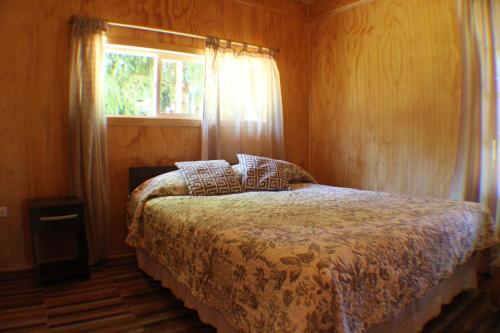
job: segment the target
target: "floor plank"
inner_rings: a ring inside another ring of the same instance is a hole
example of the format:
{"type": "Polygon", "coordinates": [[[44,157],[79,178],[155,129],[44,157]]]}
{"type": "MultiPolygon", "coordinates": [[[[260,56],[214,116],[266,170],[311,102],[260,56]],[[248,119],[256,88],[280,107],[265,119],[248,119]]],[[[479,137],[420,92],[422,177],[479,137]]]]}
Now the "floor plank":
{"type": "MultiPolygon", "coordinates": [[[[0,274],[0,332],[36,332],[51,333],[55,332],[130,333],[212,333],[216,332],[215,328],[201,322],[197,313],[187,308],[168,290],[139,270],[134,257],[125,257],[105,263],[93,271],[89,280],[69,282],[40,287],[34,276],[34,271],[29,271],[0,274]]],[[[424,328],[423,333],[464,333],[468,332],[489,333],[500,332],[500,312],[491,305],[485,288],[459,294],[450,304],[443,307],[440,316],[430,321],[424,328]]],[[[484,279],[481,286],[486,286],[492,280],[484,279]]]]}

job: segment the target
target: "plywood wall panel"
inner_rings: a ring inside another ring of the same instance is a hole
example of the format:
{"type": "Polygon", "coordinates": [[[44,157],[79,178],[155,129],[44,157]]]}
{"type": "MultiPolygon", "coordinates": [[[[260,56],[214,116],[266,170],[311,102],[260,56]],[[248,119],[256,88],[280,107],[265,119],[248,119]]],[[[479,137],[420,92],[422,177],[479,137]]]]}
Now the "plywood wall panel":
{"type": "Polygon", "coordinates": [[[199,160],[201,156],[201,134],[199,126],[182,127],[160,126],[136,126],[108,125],[108,144],[110,171],[110,186],[113,190],[111,195],[113,230],[111,237],[111,248],[112,254],[120,254],[127,251],[124,241],[127,230],[123,227],[126,219],[125,208],[128,192],[128,168],[132,166],[144,166],[173,165],[176,161],[193,160],[199,160]]]}
{"type": "Polygon", "coordinates": [[[455,158],[460,101],[460,64],[457,25],[455,18],[454,2],[447,0],[428,1],[422,0],[378,0],[313,20],[311,24],[311,149],[313,174],[322,182],[334,185],[428,196],[446,196],[455,158]]]}
{"type": "Polygon", "coordinates": [[[374,0],[314,0],[308,5],[310,19],[314,20],[319,17],[329,16],[333,11],[342,11],[350,9],[359,6],[363,5],[369,2],[376,1],[374,0]]]}
{"type": "MultiPolygon", "coordinates": [[[[225,0],[210,0],[168,1],[146,0],[139,3],[135,1],[121,1],[118,9],[115,0],[102,1],[88,0],[83,2],[82,11],[87,15],[102,17],[115,22],[150,26],[203,35],[213,35],[223,38],[248,42],[260,45],[279,48],[278,63],[280,70],[282,86],[284,111],[285,145],[286,158],[307,168],[308,162],[307,142],[308,138],[307,127],[308,113],[308,85],[305,79],[308,75],[308,58],[307,25],[303,16],[296,17],[298,7],[302,16],[306,14],[305,7],[301,5],[284,5],[292,1],[265,1],[247,0],[243,1],[225,0]]],[[[186,46],[199,47],[199,42],[184,38],[175,38],[159,35],[158,38],[164,40],[166,45],[173,43],[186,46]]],[[[140,39],[141,32],[130,31],[130,39],[140,39]]]]}
{"type": "Polygon", "coordinates": [[[2,232],[0,236],[0,246],[4,247],[3,252],[7,254],[8,262],[4,263],[7,268],[22,268],[30,265],[31,253],[29,226],[26,209],[26,199],[32,197],[68,194],[68,168],[65,117],[62,111],[67,109],[67,85],[60,84],[67,81],[67,71],[57,69],[63,59],[68,60],[68,29],[64,28],[70,13],[79,9],[74,3],[60,0],[32,1],[23,0],[0,3],[0,64],[1,68],[0,89],[2,93],[0,100],[0,204],[9,206],[9,218],[0,220],[2,232]]]}
{"type": "MultiPolygon", "coordinates": [[[[70,193],[68,168],[67,121],[69,55],[69,19],[71,15],[87,15],[100,17],[116,22],[166,28],[178,31],[217,36],[280,48],[278,61],[283,87],[284,122],[287,159],[307,167],[308,160],[308,82],[304,79],[308,72],[306,7],[291,0],[16,0],[2,0],[0,5],[0,90],[2,95],[0,99],[0,205],[8,205],[11,213],[8,219],[0,220],[0,270],[31,266],[31,251],[25,201],[31,197],[60,195],[70,193]]],[[[168,164],[180,159],[195,159],[200,157],[200,128],[196,126],[182,127],[110,126],[108,130],[111,190],[112,194],[112,253],[117,254],[127,250],[123,242],[125,232],[124,205],[127,194],[127,170],[129,166],[168,164]]],[[[200,43],[188,39],[158,36],[151,39],[160,47],[174,44],[189,47],[199,47],[200,43]]],[[[119,38],[138,40],[146,35],[130,31],[119,38]]]]}

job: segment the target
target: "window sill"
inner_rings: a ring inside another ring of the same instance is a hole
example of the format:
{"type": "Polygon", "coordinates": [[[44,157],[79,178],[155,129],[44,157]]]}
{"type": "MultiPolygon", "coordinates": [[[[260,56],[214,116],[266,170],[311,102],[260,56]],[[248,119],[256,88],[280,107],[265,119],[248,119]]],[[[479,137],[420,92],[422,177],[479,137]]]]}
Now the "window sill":
{"type": "Polygon", "coordinates": [[[138,117],[116,116],[107,116],[107,126],[134,126],[157,127],[201,127],[201,119],[193,117],[180,115],[173,115],[166,117],[138,117]]]}

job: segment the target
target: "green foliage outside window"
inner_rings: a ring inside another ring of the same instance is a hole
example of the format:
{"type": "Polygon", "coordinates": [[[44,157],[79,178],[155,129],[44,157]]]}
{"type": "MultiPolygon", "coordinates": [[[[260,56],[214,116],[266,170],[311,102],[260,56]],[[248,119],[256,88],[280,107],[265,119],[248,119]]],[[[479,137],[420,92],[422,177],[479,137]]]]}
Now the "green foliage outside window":
{"type": "Polygon", "coordinates": [[[143,55],[109,52],[106,56],[105,91],[105,108],[107,116],[155,116],[157,112],[156,89],[155,75],[157,70],[156,63],[160,66],[159,81],[159,101],[158,112],[164,113],[201,114],[204,95],[204,67],[202,63],[158,57],[158,62],[154,61],[158,55],[143,55]]]}
{"type": "Polygon", "coordinates": [[[154,58],[152,57],[134,55],[107,53],[106,58],[105,107],[107,115],[142,116],[155,115],[154,104],[154,58]]]}
{"type": "Polygon", "coordinates": [[[199,63],[193,63],[185,62],[183,68],[183,108],[184,112],[191,114],[201,114],[203,105],[204,91],[204,65],[199,63]]]}
{"type": "Polygon", "coordinates": [[[161,89],[160,108],[160,112],[165,113],[172,113],[176,112],[176,92],[177,70],[178,63],[170,61],[162,61],[161,76],[161,89]]]}
{"type": "Polygon", "coordinates": [[[204,73],[204,65],[200,63],[162,60],[162,62],[160,112],[165,113],[176,113],[197,114],[201,113],[203,101],[204,73]],[[181,67],[182,73],[182,82],[177,83],[179,66],[181,67]],[[181,92],[182,96],[176,96],[177,84],[181,84],[181,92]],[[182,103],[179,106],[177,98],[181,98],[182,103]],[[180,106],[181,110],[178,110],[180,106]]]}

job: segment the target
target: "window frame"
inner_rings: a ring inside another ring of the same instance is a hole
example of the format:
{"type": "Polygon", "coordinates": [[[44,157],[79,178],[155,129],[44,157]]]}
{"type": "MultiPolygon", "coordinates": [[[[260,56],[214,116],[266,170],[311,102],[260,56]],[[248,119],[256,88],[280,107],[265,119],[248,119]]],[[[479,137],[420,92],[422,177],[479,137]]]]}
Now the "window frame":
{"type": "MultiPolygon", "coordinates": [[[[178,51],[158,49],[134,46],[124,44],[108,43],[105,47],[105,56],[109,53],[122,54],[127,54],[140,56],[153,57],[155,70],[153,74],[154,88],[154,94],[153,98],[155,102],[155,110],[154,114],[147,116],[115,115],[106,115],[106,118],[126,118],[131,120],[134,119],[150,119],[197,120],[201,122],[202,114],[172,113],[164,113],[160,112],[161,98],[161,81],[162,61],[167,60],[179,62],[188,62],[204,64],[204,56],[198,53],[178,52],[178,51]]],[[[182,74],[181,78],[177,80],[177,85],[182,85],[182,74]]],[[[182,104],[183,93],[180,93],[181,98],[179,103],[182,104]]]]}

